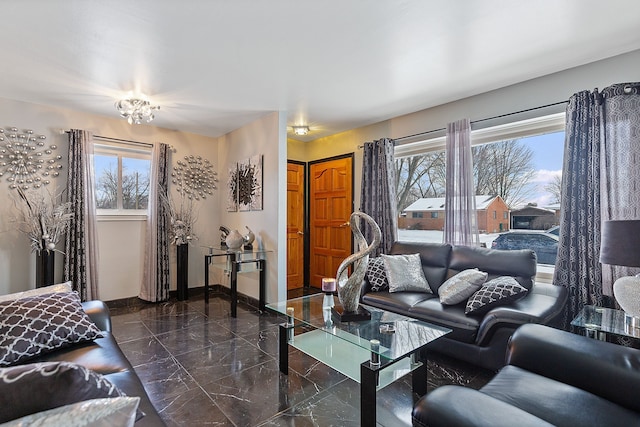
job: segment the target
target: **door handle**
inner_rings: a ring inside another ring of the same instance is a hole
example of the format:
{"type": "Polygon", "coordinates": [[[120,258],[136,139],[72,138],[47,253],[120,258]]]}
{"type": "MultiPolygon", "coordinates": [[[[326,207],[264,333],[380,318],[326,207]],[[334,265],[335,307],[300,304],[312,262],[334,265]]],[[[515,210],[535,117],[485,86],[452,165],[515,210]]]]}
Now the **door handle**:
{"type": "Polygon", "coordinates": [[[348,221],[344,223],[339,226],[340,227],[345,227],[350,226],[350,222],[348,221]]]}
{"type": "Polygon", "coordinates": [[[304,235],[304,232],[300,231],[298,231],[297,234],[300,235],[304,235]]]}

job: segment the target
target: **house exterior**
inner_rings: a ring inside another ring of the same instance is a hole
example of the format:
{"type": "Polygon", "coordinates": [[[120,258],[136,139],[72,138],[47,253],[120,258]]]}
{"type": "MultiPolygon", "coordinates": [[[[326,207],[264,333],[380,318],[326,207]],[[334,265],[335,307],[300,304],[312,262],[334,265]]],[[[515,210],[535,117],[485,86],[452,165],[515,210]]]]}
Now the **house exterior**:
{"type": "Polygon", "coordinates": [[[542,208],[534,206],[526,206],[520,209],[514,210],[511,213],[511,229],[518,229],[546,230],[557,224],[558,226],[560,219],[560,208],[551,206],[550,207],[542,208]]]}
{"type": "MultiPolygon", "coordinates": [[[[434,230],[443,230],[445,218],[445,197],[439,198],[422,198],[417,200],[405,209],[399,219],[398,224],[398,228],[409,229],[434,230]]],[[[478,195],[475,199],[477,214],[478,232],[489,233],[494,233],[510,230],[510,220],[509,209],[504,201],[500,196],[478,195]]]]}

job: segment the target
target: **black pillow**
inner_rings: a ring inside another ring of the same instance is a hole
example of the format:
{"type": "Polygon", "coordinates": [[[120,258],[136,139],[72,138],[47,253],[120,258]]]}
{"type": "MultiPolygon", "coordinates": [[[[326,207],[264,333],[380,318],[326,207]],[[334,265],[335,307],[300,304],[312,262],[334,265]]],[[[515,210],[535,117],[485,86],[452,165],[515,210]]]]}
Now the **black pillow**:
{"type": "Polygon", "coordinates": [[[518,283],[513,277],[507,276],[502,276],[487,282],[467,300],[465,314],[483,314],[497,306],[506,305],[523,297],[529,291],[518,283]]]}
{"type": "Polygon", "coordinates": [[[375,292],[389,290],[389,283],[387,278],[385,266],[384,261],[381,257],[373,257],[369,259],[369,261],[366,276],[371,286],[371,290],[375,292]]]}
{"type": "MultiPolygon", "coordinates": [[[[66,362],[43,362],[4,368],[0,368],[0,394],[4,403],[0,413],[0,423],[2,423],[35,413],[82,401],[93,399],[126,396],[116,386],[101,375],[79,365],[66,362]]],[[[139,417],[145,414],[138,412],[139,417]]]]}
{"type": "Polygon", "coordinates": [[[101,332],[84,311],[81,304],[79,296],[76,292],[57,292],[8,301],[0,302],[0,366],[7,366],[19,363],[32,357],[75,343],[93,340],[102,336],[101,332]]]}

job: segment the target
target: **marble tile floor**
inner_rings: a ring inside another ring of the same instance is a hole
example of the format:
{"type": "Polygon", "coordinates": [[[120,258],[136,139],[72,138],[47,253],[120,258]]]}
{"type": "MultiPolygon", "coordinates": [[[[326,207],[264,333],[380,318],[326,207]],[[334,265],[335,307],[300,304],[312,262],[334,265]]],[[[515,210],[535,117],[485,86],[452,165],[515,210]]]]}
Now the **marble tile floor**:
{"type": "MultiPolygon", "coordinates": [[[[247,306],[239,305],[237,318],[230,317],[228,300],[223,297],[214,297],[206,305],[201,295],[185,301],[112,308],[113,334],[143,382],[153,403],[169,426],[358,426],[360,417],[359,398],[359,384],[296,350],[290,348],[290,371],[288,376],[280,373],[278,367],[278,325],[283,320],[270,313],[261,314],[247,306]]],[[[411,409],[417,397],[411,392],[411,379],[410,375],[377,392],[378,426],[392,427],[411,426],[411,409]]],[[[482,387],[494,374],[434,353],[428,362],[428,391],[443,384],[460,384],[475,388],[482,387]]]]}

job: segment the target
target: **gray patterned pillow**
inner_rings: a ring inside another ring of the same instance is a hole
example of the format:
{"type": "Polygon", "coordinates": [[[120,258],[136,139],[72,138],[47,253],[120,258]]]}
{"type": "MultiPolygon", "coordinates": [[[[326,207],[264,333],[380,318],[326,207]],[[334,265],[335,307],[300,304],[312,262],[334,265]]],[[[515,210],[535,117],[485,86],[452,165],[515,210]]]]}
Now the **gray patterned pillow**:
{"type": "Polygon", "coordinates": [[[0,366],[8,366],[47,352],[75,343],[93,340],[102,336],[100,331],[83,310],[78,294],[74,292],[60,292],[34,296],[11,301],[0,302],[0,366]]]}
{"type": "Polygon", "coordinates": [[[368,268],[366,274],[366,276],[371,286],[371,290],[375,292],[383,291],[388,290],[389,286],[384,261],[382,257],[374,257],[369,259],[368,268]]]}
{"type": "Polygon", "coordinates": [[[412,291],[432,293],[431,289],[424,274],[419,254],[399,255],[388,255],[382,254],[389,284],[389,292],[412,291]]]}
{"type": "Polygon", "coordinates": [[[468,299],[465,310],[465,314],[483,314],[495,307],[501,305],[505,305],[515,301],[527,294],[528,290],[519,284],[513,277],[507,276],[502,276],[487,282],[475,293],[468,299]]]}
{"type": "Polygon", "coordinates": [[[464,270],[445,281],[438,290],[441,304],[448,305],[454,305],[463,302],[479,289],[486,281],[488,274],[485,272],[479,271],[477,268],[464,270]]]}
{"type": "Polygon", "coordinates": [[[39,426],[108,427],[114,426],[125,427],[134,427],[136,410],[140,402],[140,397],[118,397],[114,398],[103,398],[84,401],[29,415],[5,424],[6,427],[39,426]]]}
{"type": "Polygon", "coordinates": [[[66,362],[44,362],[0,368],[0,396],[3,396],[3,408],[0,412],[0,424],[24,416],[77,402],[92,399],[125,396],[116,386],[101,375],[90,370],[80,365],[66,362]],[[37,398],[34,398],[34,393],[37,389],[37,398]]]}
{"type": "Polygon", "coordinates": [[[33,296],[52,293],[57,292],[72,292],[72,281],[61,283],[38,288],[32,289],[25,291],[8,294],[4,295],[0,295],[0,302],[14,300],[23,298],[33,296]]]}

